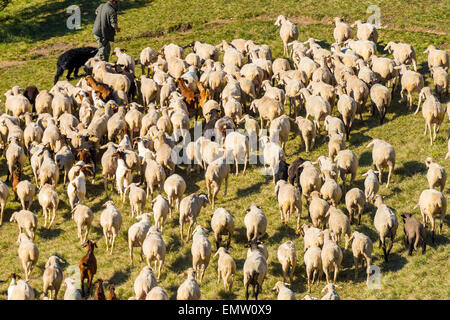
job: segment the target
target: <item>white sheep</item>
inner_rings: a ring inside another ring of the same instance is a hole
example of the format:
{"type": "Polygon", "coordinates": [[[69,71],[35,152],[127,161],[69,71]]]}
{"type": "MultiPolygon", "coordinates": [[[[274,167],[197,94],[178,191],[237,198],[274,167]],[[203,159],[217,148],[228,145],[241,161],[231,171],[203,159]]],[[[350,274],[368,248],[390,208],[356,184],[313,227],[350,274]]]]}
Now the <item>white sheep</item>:
{"type": "Polygon", "coordinates": [[[285,242],[278,247],[277,253],[277,257],[282,267],[283,275],[283,282],[285,282],[287,273],[289,272],[290,282],[292,284],[294,274],[297,263],[297,256],[295,244],[290,240],[285,242]]]}
{"type": "Polygon", "coordinates": [[[218,263],[218,283],[222,279],[224,284],[225,290],[231,292],[235,274],[236,272],[236,264],[232,257],[226,249],[220,246],[214,256],[219,255],[218,263]]]}
{"type": "Polygon", "coordinates": [[[379,182],[382,183],[382,174],[383,168],[387,166],[389,169],[388,177],[387,181],[386,188],[388,188],[390,180],[391,175],[395,165],[395,158],[396,156],[394,148],[392,145],[385,141],[380,139],[373,139],[365,148],[369,148],[373,147],[372,152],[372,157],[373,163],[377,169],[379,176],[379,182]]]}
{"type": "Polygon", "coordinates": [[[130,259],[131,264],[133,265],[133,247],[141,247],[141,258],[142,260],[143,243],[149,230],[151,223],[149,214],[145,213],[136,217],[136,219],[140,221],[132,225],[128,230],[128,244],[130,259]]]}
{"type": "Polygon", "coordinates": [[[115,206],[113,201],[109,200],[103,206],[107,208],[102,211],[100,218],[100,224],[102,228],[105,239],[106,247],[107,252],[110,245],[111,247],[110,255],[112,254],[115,240],[119,232],[122,225],[122,216],[119,210],[115,206]]]}
{"type": "Polygon", "coordinates": [[[158,281],[160,278],[162,266],[164,262],[166,253],[166,245],[161,235],[161,231],[155,226],[151,226],[148,231],[144,241],[142,245],[142,250],[146,258],[147,265],[150,267],[153,260],[155,261],[155,269],[158,273],[157,277],[158,281]]]}
{"type": "Polygon", "coordinates": [[[157,286],[157,281],[155,277],[154,276],[152,268],[148,266],[145,266],[137,277],[134,282],[134,286],[135,298],[137,300],[145,300],[145,299],[147,295],[153,287],[157,286]]]}

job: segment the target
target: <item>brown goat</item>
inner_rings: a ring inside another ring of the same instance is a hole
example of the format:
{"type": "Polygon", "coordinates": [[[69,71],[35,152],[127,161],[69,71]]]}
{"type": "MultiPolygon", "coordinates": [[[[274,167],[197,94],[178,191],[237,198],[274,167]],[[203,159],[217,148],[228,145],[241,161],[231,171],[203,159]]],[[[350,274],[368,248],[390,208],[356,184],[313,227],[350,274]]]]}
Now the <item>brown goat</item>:
{"type": "Polygon", "coordinates": [[[113,91],[111,87],[105,84],[97,82],[93,77],[94,76],[86,76],[85,79],[90,87],[94,88],[93,89],[96,93],[103,101],[107,101],[112,97],[113,91]]]}
{"type": "Polygon", "coordinates": [[[106,299],[103,286],[103,280],[101,279],[99,279],[96,281],[97,285],[98,285],[94,295],[94,300],[106,300],[106,299]]]}
{"type": "Polygon", "coordinates": [[[107,299],[108,300],[118,300],[115,293],[115,286],[113,285],[109,285],[108,290],[109,288],[109,293],[107,299]]]}
{"type": "Polygon", "coordinates": [[[201,82],[196,82],[196,84],[199,90],[199,96],[200,94],[199,102],[199,106],[203,109],[204,106],[207,101],[213,99],[213,95],[210,89],[205,89],[205,88],[201,82]]]}
{"type": "Polygon", "coordinates": [[[84,148],[83,148],[79,150],[77,154],[77,157],[79,161],[83,161],[86,164],[92,163],[93,165],[93,170],[95,175],[95,162],[93,157],[91,153],[88,149],[84,148]]]}
{"type": "Polygon", "coordinates": [[[195,119],[196,121],[198,117],[199,95],[194,92],[193,90],[186,86],[186,85],[183,79],[178,79],[177,78],[176,83],[188,107],[188,110],[194,110],[195,112],[195,119]]]}
{"type": "Polygon", "coordinates": [[[17,186],[20,182],[21,171],[19,167],[18,169],[17,167],[13,170],[12,175],[12,188],[14,195],[14,200],[17,200],[17,186]]]}
{"type": "Polygon", "coordinates": [[[88,247],[88,251],[86,255],[80,260],[79,264],[81,283],[81,292],[82,296],[86,297],[84,290],[84,280],[87,279],[88,281],[87,295],[90,295],[90,290],[92,286],[92,282],[93,278],[96,273],[97,269],[97,263],[96,259],[94,255],[94,248],[98,248],[97,247],[96,243],[88,239],[83,245],[83,247],[88,247]]]}

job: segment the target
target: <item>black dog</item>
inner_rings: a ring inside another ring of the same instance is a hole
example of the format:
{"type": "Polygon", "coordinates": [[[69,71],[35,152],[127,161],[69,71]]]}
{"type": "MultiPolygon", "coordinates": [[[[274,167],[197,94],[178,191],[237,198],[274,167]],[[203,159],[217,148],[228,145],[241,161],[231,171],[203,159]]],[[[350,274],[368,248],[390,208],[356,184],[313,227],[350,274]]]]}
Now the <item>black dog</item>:
{"type": "Polygon", "coordinates": [[[78,72],[79,68],[85,64],[87,60],[95,56],[98,50],[97,48],[91,47],[83,47],[71,49],[65,52],[59,56],[57,63],[57,71],[54,80],[55,85],[59,78],[64,72],[64,70],[68,70],[67,79],[71,80],[70,76],[72,72],[74,72],[74,76],[78,78],[78,72]]]}

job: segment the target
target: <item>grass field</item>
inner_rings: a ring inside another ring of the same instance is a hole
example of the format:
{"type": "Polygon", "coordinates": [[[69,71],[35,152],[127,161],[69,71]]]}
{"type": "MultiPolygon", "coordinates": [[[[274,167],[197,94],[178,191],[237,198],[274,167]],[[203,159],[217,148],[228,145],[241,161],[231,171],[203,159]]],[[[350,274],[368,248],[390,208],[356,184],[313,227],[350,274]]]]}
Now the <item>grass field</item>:
{"type": "MultiPolygon", "coordinates": [[[[384,55],[383,47],[390,41],[400,41],[412,44],[417,54],[419,71],[424,74],[428,85],[433,86],[423,52],[430,43],[450,51],[450,1],[444,1],[308,1],[279,0],[223,1],[134,0],[121,3],[119,22],[122,30],[112,45],[124,48],[137,59],[140,50],[146,46],[157,48],[170,41],[183,46],[194,39],[217,45],[222,39],[230,40],[237,38],[251,39],[270,45],[275,57],[281,56],[283,51],[278,28],[273,24],[278,14],[285,14],[298,24],[300,41],[313,37],[322,40],[327,47],[333,42],[333,26],[328,23],[333,16],[343,16],[347,22],[367,18],[366,9],[371,3],[380,6],[383,29],[379,31],[378,53],[384,55]]],[[[96,1],[78,1],[82,14],[82,30],[70,31],[65,28],[66,9],[73,1],[18,0],[12,2],[0,15],[0,93],[16,85],[35,85],[40,89],[51,89],[57,57],[68,48],[95,44],[91,32],[96,1]]],[[[396,165],[389,189],[383,185],[379,191],[385,198],[388,205],[396,209],[398,218],[403,211],[412,211],[423,189],[427,189],[425,158],[432,155],[450,173],[450,163],[446,161],[448,120],[444,121],[435,143],[430,147],[428,136],[422,136],[424,121],[422,115],[409,113],[396,94],[388,112],[385,124],[379,127],[378,121],[365,112],[363,124],[356,119],[348,147],[359,157],[358,174],[354,186],[363,189],[363,175],[371,166],[371,151],[364,148],[372,138],[384,139],[394,146],[397,154],[396,165]]],[[[363,230],[374,242],[373,263],[381,268],[381,289],[368,290],[362,271],[357,281],[353,279],[353,260],[351,251],[344,251],[343,269],[338,278],[341,299],[450,299],[450,274],[448,265],[450,258],[449,228],[450,218],[446,216],[442,233],[434,246],[429,240],[426,255],[415,252],[410,258],[403,244],[403,227],[401,221],[389,262],[384,262],[381,250],[376,243],[377,236],[373,223],[373,206],[366,206],[360,227],[352,226],[352,230],[363,230]]],[[[216,207],[224,207],[234,215],[236,228],[232,243],[232,255],[238,267],[232,294],[225,292],[222,283],[217,285],[217,259],[212,259],[201,286],[202,299],[244,299],[245,294],[242,283],[242,269],[247,251],[243,246],[246,240],[243,221],[245,210],[252,202],[260,205],[269,219],[266,243],[269,250],[269,272],[260,299],[275,299],[276,295],[270,290],[277,281],[282,279],[281,267],[276,257],[277,246],[290,239],[295,242],[299,258],[292,288],[299,299],[306,294],[306,277],[303,261],[303,240],[295,235],[293,218],[288,227],[282,226],[271,177],[260,175],[261,166],[251,165],[246,176],[231,176],[227,197],[220,192],[216,207]]],[[[103,191],[101,176],[99,170],[94,185],[88,184],[87,204],[96,212],[90,238],[99,240],[97,252],[98,270],[96,277],[116,285],[118,297],[124,300],[134,295],[133,282],[144,265],[135,254],[135,265],[131,267],[128,259],[127,230],[134,223],[128,203],[122,204],[116,194],[112,197],[125,219],[112,256],[105,253],[105,244],[99,221],[102,205],[107,199],[103,191]]],[[[43,228],[42,211],[36,198],[31,210],[40,216],[36,242],[40,250],[40,258],[31,276],[30,284],[38,293],[42,294],[42,276],[46,260],[54,253],[66,260],[65,273],[71,272],[85,252],[78,242],[75,223],[70,219],[71,215],[65,188],[60,184],[57,189],[61,199],[55,226],[50,230],[43,228]]],[[[171,299],[176,298],[176,290],[183,280],[177,275],[191,266],[190,243],[183,245],[179,240],[178,215],[166,223],[163,236],[168,252],[163,269],[160,286],[167,291],[171,299]]],[[[0,299],[6,299],[9,282],[6,277],[12,272],[24,275],[17,253],[17,226],[9,222],[10,215],[20,207],[11,194],[0,233],[0,299]]],[[[306,154],[296,131],[292,130],[286,151],[288,163],[298,157],[315,160],[318,156],[328,154],[327,144],[320,137],[311,154],[306,154]]],[[[188,181],[186,194],[206,191],[203,174],[193,175],[188,181]]],[[[203,208],[197,223],[208,228],[212,207],[203,208]]],[[[7,174],[6,159],[0,158],[0,177],[4,180],[7,174]]],[[[320,298],[324,280],[313,288],[312,295],[320,298]]],[[[303,204],[302,223],[308,222],[307,209],[303,204]]],[[[27,161],[25,174],[31,181],[32,173],[27,161]]],[[[176,171],[186,178],[185,168],[180,166],[176,171]]],[[[145,210],[152,211],[150,201],[145,210]]],[[[212,233],[209,240],[214,243],[212,233]]]]}

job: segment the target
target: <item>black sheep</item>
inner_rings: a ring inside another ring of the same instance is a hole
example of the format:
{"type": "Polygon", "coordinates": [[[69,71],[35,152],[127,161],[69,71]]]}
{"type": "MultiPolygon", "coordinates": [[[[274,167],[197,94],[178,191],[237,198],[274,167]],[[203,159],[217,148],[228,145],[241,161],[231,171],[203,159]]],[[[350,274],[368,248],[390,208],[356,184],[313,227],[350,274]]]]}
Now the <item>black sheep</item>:
{"type": "Polygon", "coordinates": [[[301,192],[300,180],[300,176],[303,170],[303,167],[299,167],[306,161],[302,158],[300,157],[295,160],[291,164],[288,169],[288,182],[293,185],[297,184],[297,185],[301,192]]]}
{"type": "Polygon", "coordinates": [[[287,183],[288,179],[288,172],[289,164],[287,163],[283,160],[281,160],[279,164],[278,169],[275,175],[275,183],[276,183],[280,180],[285,180],[287,183]]]}
{"type": "Polygon", "coordinates": [[[39,90],[34,86],[29,86],[25,88],[24,93],[23,95],[29,100],[33,108],[32,113],[36,112],[35,107],[35,100],[38,94],[39,94],[39,90]]]}
{"type": "Polygon", "coordinates": [[[97,48],[91,47],[83,47],[79,48],[70,49],[59,56],[57,63],[57,71],[54,80],[54,84],[56,84],[59,78],[64,72],[64,70],[68,70],[67,79],[71,80],[70,74],[74,71],[74,78],[78,77],[79,68],[85,64],[87,60],[95,56],[98,50],[97,48]]]}

